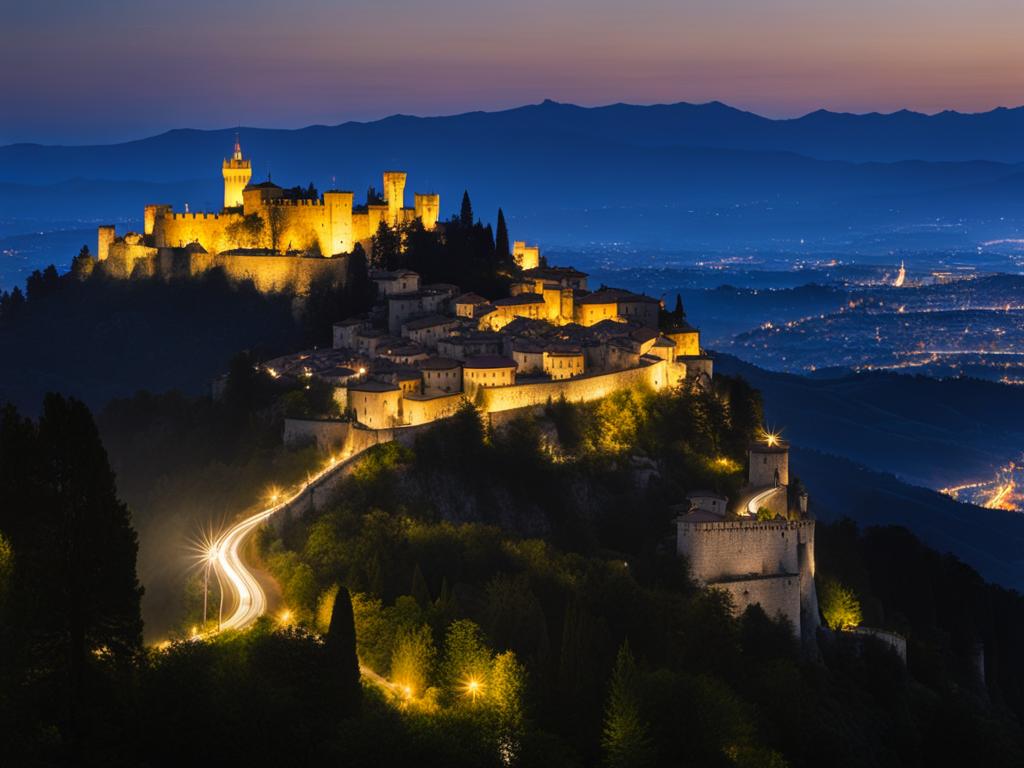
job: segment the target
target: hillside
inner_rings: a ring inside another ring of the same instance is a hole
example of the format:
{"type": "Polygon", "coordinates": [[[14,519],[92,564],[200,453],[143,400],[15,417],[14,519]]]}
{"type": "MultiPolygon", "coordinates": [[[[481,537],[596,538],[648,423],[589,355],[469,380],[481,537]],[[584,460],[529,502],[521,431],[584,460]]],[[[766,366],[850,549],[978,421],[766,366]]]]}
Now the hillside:
{"type": "Polygon", "coordinates": [[[741,375],[764,394],[767,422],[782,429],[794,444],[848,458],[872,468],[898,476],[906,482],[937,488],[972,479],[986,478],[1007,461],[1016,457],[1024,444],[1024,392],[1015,387],[973,379],[937,379],[876,372],[820,379],[767,371],[725,354],[716,358],[716,371],[741,375]]]}
{"type": "Polygon", "coordinates": [[[862,527],[895,525],[906,527],[930,547],[941,553],[951,553],[974,568],[988,580],[1021,591],[1024,585],[1024,515],[960,503],[938,492],[904,483],[890,474],[870,470],[852,461],[801,447],[794,447],[791,459],[794,470],[808,487],[814,512],[822,520],[835,521],[847,516],[862,527]]]}

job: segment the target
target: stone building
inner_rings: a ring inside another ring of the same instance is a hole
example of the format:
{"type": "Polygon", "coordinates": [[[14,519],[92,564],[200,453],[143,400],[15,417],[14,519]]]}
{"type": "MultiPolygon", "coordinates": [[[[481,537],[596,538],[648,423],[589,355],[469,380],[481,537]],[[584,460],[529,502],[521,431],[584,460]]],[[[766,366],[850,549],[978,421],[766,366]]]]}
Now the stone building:
{"type": "Polygon", "coordinates": [[[261,290],[308,289],[310,283],[322,274],[343,275],[344,259],[325,266],[322,260],[350,253],[358,242],[366,247],[382,221],[394,227],[419,219],[427,231],[436,228],[441,203],[437,194],[415,193],[413,208],[405,207],[406,173],[399,171],[383,172],[383,196],[356,205],[352,191],[329,190],[315,197],[297,189],[284,189],[270,180],[252,183],[252,166],[236,137],[233,153],[222,165],[224,208],[216,212],[177,212],[168,204],[146,204],[143,231],[118,238],[113,226],[105,225],[98,228],[97,259],[113,277],[131,277],[140,263],[154,273],[188,276],[222,266],[233,279],[251,278],[261,290]]]}
{"type": "Polygon", "coordinates": [[[764,495],[785,501],[788,488],[788,446],[775,443],[751,446],[747,493],[738,508],[727,510],[727,499],[711,492],[693,492],[688,497],[686,506],[676,520],[676,552],[687,560],[692,577],[699,582],[727,591],[738,614],[750,605],[759,604],[769,616],[782,615],[791,622],[797,635],[807,642],[811,641],[820,622],[814,580],[814,520],[807,516],[805,503],[794,509],[783,506],[782,511],[765,514],[764,495]],[[776,478],[786,481],[781,484],[775,482],[776,478]]]}

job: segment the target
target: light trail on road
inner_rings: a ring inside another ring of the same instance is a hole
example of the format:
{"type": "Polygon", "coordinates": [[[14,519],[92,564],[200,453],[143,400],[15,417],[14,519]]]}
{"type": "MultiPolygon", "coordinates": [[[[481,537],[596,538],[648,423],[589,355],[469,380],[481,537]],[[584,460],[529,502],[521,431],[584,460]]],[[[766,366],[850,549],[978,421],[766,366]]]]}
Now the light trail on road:
{"type": "Polygon", "coordinates": [[[747,513],[752,517],[756,518],[759,509],[763,506],[763,502],[779,489],[775,487],[771,487],[753,496],[747,504],[747,513]]]}
{"type": "Polygon", "coordinates": [[[233,607],[229,615],[222,620],[218,628],[204,634],[209,635],[226,630],[240,630],[249,626],[265,613],[267,608],[266,594],[256,578],[242,561],[241,551],[250,535],[272,516],[297,500],[324,477],[343,466],[344,461],[332,458],[327,466],[308,478],[293,494],[269,507],[247,517],[236,523],[214,539],[210,548],[210,561],[219,574],[229,586],[232,596],[233,607]]]}

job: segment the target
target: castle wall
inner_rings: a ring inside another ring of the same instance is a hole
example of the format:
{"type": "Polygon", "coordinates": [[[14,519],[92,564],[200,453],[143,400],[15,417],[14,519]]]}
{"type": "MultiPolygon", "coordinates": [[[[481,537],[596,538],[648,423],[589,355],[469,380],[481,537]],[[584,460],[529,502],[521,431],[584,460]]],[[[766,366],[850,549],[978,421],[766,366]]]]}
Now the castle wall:
{"type": "Polygon", "coordinates": [[[231,280],[252,280],[258,290],[265,292],[288,290],[303,294],[308,293],[312,283],[319,279],[330,280],[334,285],[343,286],[346,279],[347,257],[329,258],[310,258],[294,256],[231,255],[212,258],[213,266],[222,267],[231,280]]]}
{"type": "Polygon", "coordinates": [[[238,243],[236,238],[230,236],[228,226],[241,224],[244,217],[238,213],[225,214],[203,213],[175,213],[167,212],[155,218],[153,230],[154,245],[158,248],[165,247],[173,248],[185,246],[193,242],[199,242],[204,249],[213,254],[238,247],[265,247],[261,241],[250,245],[238,243]]]}
{"type": "Polygon", "coordinates": [[[749,575],[761,575],[798,574],[800,570],[800,544],[813,539],[813,521],[787,521],[779,520],[760,522],[738,520],[718,522],[678,522],[677,527],[677,553],[687,558],[693,578],[705,582],[712,582],[728,578],[749,575]]]}
{"type": "Polygon", "coordinates": [[[130,243],[123,240],[118,240],[110,243],[103,265],[104,272],[111,277],[124,278],[129,278],[136,272],[136,265],[142,264],[147,276],[152,275],[153,271],[152,262],[157,253],[156,249],[140,243],[130,243]]]}
{"type": "Polygon", "coordinates": [[[462,404],[464,397],[460,391],[451,394],[410,396],[403,399],[403,420],[405,424],[412,426],[424,424],[453,415],[462,404]]]}
{"type": "Polygon", "coordinates": [[[522,383],[504,387],[481,389],[477,397],[482,398],[481,407],[489,413],[546,404],[549,400],[555,401],[564,396],[568,402],[586,402],[607,396],[621,389],[639,386],[646,386],[657,390],[676,382],[669,380],[670,376],[667,364],[660,360],[655,363],[627,370],[590,374],[562,381],[549,382],[545,381],[522,383]]]}
{"type": "Polygon", "coordinates": [[[780,614],[785,617],[792,623],[797,634],[801,632],[801,608],[799,584],[799,578],[795,576],[776,576],[734,580],[714,583],[709,585],[723,590],[729,594],[736,614],[741,615],[749,605],[759,604],[766,614],[773,618],[780,614]]]}
{"type": "Polygon", "coordinates": [[[319,449],[326,451],[338,449],[346,444],[350,427],[350,422],[334,420],[284,418],[283,444],[288,447],[315,443],[319,449]]]}

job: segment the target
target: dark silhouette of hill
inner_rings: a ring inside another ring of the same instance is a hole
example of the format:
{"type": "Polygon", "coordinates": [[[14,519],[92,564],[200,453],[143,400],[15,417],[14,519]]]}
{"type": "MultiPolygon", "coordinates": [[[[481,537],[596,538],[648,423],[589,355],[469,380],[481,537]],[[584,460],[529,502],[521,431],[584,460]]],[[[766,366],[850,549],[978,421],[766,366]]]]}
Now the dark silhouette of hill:
{"type": "MultiPolygon", "coordinates": [[[[1024,214],[1024,178],[1018,165],[988,160],[887,161],[899,156],[915,157],[911,146],[877,154],[886,162],[814,157],[814,142],[767,140],[754,135],[767,126],[769,134],[788,126],[717,105],[584,109],[546,103],[514,110],[436,118],[398,116],[375,122],[290,130],[242,129],[243,150],[253,159],[255,180],[271,177],[283,183],[350,188],[359,193],[379,181],[382,169],[399,167],[409,172],[409,191],[439,191],[445,215],[452,212],[467,187],[479,211],[496,210],[500,203],[529,235],[565,244],[612,239],[646,243],[724,238],[733,244],[846,233],[852,224],[869,228],[944,217],[1016,218],[1024,214]],[[742,126],[761,127],[741,141],[742,126]]],[[[143,140],[108,146],[54,147],[20,144],[0,149],[0,207],[34,219],[80,217],[135,218],[145,202],[191,203],[193,210],[218,207],[219,166],[232,141],[232,131],[176,130],[143,140]]],[[[853,116],[834,116],[848,134],[875,123],[853,116]]],[[[831,136],[833,128],[827,124],[801,134],[831,136]]]]}
{"type": "Polygon", "coordinates": [[[1024,445],[1024,392],[1015,387],[976,379],[942,379],[877,372],[844,375],[834,378],[812,378],[764,370],[727,355],[718,356],[715,370],[742,376],[763,393],[767,420],[797,445],[843,456],[872,468],[895,474],[906,481],[931,487],[943,487],[970,479],[988,479],[1004,462],[1016,458],[1024,445]]]}
{"type": "Polygon", "coordinates": [[[895,525],[907,527],[929,546],[940,552],[952,553],[977,570],[987,579],[1024,593],[1024,514],[984,508],[958,502],[938,492],[904,483],[891,474],[871,470],[853,461],[801,447],[794,447],[790,460],[796,472],[808,487],[814,512],[821,519],[832,521],[845,517],[855,520],[863,527],[895,525]]]}

